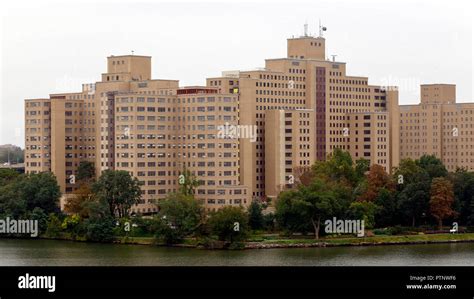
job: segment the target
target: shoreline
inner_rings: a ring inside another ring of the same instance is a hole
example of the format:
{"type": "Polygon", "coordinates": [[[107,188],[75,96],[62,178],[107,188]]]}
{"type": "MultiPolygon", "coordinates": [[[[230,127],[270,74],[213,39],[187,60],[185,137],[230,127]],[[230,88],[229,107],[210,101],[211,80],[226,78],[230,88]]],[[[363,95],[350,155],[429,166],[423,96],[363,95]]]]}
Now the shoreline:
{"type": "MultiPolygon", "coordinates": [[[[155,238],[151,237],[116,237],[114,241],[108,243],[104,242],[92,242],[81,239],[75,239],[66,237],[50,238],[42,236],[34,239],[43,240],[51,240],[88,243],[105,244],[134,245],[183,248],[192,248],[206,250],[239,250],[293,248],[321,248],[340,247],[381,246],[404,245],[446,244],[447,243],[474,243],[474,233],[462,233],[460,234],[441,234],[419,235],[378,236],[359,238],[352,237],[332,238],[324,238],[319,240],[309,239],[285,238],[265,239],[261,241],[251,241],[241,242],[241,247],[232,249],[228,248],[229,243],[216,241],[220,246],[205,247],[198,239],[188,239],[187,242],[178,244],[167,244],[157,242],[155,238]]],[[[35,240],[28,238],[22,238],[8,237],[5,239],[24,239],[35,240]]]]}
{"type": "Polygon", "coordinates": [[[313,248],[317,247],[321,248],[338,247],[359,247],[366,246],[364,247],[382,246],[405,245],[421,245],[436,244],[459,243],[474,243],[474,240],[434,240],[430,241],[416,241],[394,242],[370,242],[348,243],[334,243],[322,242],[308,243],[286,244],[278,244],[272,243],[268,244],[262,243],[256,243],[250,242],[250,244],[246,243],[244,249],[264,249],[287,248],[313,248]]]}

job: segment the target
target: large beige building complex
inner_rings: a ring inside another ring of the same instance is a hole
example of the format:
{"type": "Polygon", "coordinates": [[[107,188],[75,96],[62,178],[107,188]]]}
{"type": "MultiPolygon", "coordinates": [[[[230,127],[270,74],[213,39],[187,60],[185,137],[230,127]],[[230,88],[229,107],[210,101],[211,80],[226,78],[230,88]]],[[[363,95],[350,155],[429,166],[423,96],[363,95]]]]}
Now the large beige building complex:
{"type": "Polygon", "coordinates": [[[324,38],[306,35],[288,39],[287,58],[266,59],[264,68],[250,71],[227,71],[218,77],[208,78],[205,86],[180,87],[177,80],[155,80],[151,78],[151,57],[132,55],[107,57],[107,71],[99,82],[83,85],[82,92],[52,95],[43,99],[29,99],[25,101],[26,143],[26,172],[51,171],[57,176],[61,189],[66,195],[74,192],[76,185],[72,179],[81,160],[93,162],[98,173],[106,169],[125,170],[142,182],[143,202],[133,208],[136,213],[156,213],[154,202],[179,188],[178,177],[184,168],[189,170],[202,182],[195,194],[210,211],[226,205],[249,205],[252,200],[276,197],[280,191],[293,185],[296,174],[320,160],[325,159],[336,147],[349,151],[354,159],[364,158],[381,165],[388,171],[399,163],[399,129],[398,92],[396,88],[369,85],[368,78],[347,75],[345,63],[327,59],[324,38]]]}
{"type": "Polygon", "coordinates": [[[420,96],[421,102],[417,105],[404,105],[400,106],[400,157],[416,159],[425,154],[434,155],[442,160],[448,171],[454,171],[458,168],[464,168],[471,171],[474,170],[474,103],[456,103],[456,86],[448,84],[432,84],[428,85],[421,85],[420,96]]]}

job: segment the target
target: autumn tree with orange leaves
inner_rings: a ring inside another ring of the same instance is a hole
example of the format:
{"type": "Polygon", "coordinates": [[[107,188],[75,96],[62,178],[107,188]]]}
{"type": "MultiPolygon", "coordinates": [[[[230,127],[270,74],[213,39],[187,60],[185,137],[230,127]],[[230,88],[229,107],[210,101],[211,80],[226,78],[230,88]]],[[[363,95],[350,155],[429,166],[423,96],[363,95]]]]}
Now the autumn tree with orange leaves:
{"type": "Polygon", "coordinates": [[[449,217],[456,216],[457,213],[452,208],[454,201],[454,195],[453,186],[451,182],[447,179],[443,177],[439,177],[432,180],[430,196],[430,212],[433,217],[438,221],[439,228],[441,229],[443,220],[449,217]]]}
{"type": "Polygon", "coordinates": [[[366,186],[365,191],[358,197],[358,201],[369,202],[374,202],[379,195],[379,194],[382,189],[386,189],[388,191],[395,191],[395,185],[390,175],[385,171],[384,167],[377,164],[373,164],[370,169],[366,176],[366,186]]]}

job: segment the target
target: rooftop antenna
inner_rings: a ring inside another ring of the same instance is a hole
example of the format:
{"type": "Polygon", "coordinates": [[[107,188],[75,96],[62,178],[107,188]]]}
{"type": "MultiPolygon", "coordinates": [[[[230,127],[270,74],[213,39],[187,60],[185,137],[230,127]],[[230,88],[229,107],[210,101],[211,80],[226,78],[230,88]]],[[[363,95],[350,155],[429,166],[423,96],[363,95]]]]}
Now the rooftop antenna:
{"type": "Polygon", "coordinates": [[[134,50],[131,51],[132,55],[134,55],[134,50]]]}
{"type": "Polygon", "coordinates": [[[331,55],[332,57],[332,61],[335,62],[336,60],[334,59],[338,56],[337,55],[333,55],[335,54],[331,55]]]}
{"type": "Polygon", "coordinates": [[[321,21],[319,18],[319,37],[323,37],[323,32],[328,30],[327,29],[327,28],[323,26],[322,27],[321,21]]]}
{"type": "Polygon", "coordinates": [[[309,23],[305,22],[304,27],[304,36],[307,37],[308,35],[308,24],[309,23]]]}

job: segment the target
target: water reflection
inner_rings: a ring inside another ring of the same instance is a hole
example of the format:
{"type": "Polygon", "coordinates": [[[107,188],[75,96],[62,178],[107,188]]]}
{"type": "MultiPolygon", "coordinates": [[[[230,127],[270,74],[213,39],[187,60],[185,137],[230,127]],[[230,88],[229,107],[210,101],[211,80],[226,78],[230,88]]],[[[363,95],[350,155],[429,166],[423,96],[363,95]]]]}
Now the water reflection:
{"type": "Polygon", "coordinates": [[[474,265],[474,243],[414,245],[402,245],[359,247],[276,249],[233,251],[216,251],[131,245],[100,244],[47,240],[22,240],[0,239],[0,266],[62,266],[69,265],[82,266],[219,266],[378,266],[429,265],[452,265],[465,266],[474,265]]]}

